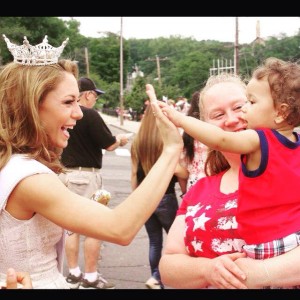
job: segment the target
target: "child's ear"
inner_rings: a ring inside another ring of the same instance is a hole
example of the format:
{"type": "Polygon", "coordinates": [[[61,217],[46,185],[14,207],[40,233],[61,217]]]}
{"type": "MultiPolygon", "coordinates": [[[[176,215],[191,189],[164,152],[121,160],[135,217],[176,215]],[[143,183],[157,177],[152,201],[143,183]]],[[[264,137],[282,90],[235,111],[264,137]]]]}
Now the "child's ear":
{"type": "Polygon", "coordinates": [[[277,114],[274,120],[275,123],[278,124],[284,121],[288,116],[290,112],[289,109],[289,105],[285,103],[281,103],[283,104],[280,104],[277,110],[277,114]]]}

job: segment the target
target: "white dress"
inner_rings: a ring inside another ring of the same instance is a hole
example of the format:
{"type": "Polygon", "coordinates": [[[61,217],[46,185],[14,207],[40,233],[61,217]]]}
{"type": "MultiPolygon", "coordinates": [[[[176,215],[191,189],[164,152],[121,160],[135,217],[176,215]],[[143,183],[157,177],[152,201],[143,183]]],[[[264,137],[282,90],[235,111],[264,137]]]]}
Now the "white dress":
{"type": "Polygon", "coordinates": [[[62,274],[64,251],[64,237],[65,233],[63,229],[37,213],[30,220],[19,220],[10,215],[5,209],[8,197],[19,182],[23,179],[34,174],[43,173],[53,173],[49,168],[33,159],[28,159],[25,155],[15,154],[11,158],[6,166],[0,172],[0,281],[5,281],[7,269],[11,267],[18,271],[24,271],[29,272],[32,280],[33,288],[38,289],[65,289],[69,288],[62,274]]]}

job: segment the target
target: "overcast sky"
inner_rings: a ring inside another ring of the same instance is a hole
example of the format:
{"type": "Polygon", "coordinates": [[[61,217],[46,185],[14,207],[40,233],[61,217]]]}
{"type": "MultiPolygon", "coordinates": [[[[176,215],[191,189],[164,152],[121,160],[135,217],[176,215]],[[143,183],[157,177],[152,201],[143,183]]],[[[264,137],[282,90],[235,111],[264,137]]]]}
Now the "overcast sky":
{"type": "MultiPolygon", "coordinates": [[[[151,38],[177,36],[186,37],[192,37],[198,40],[217,40],[223,42],[235,42],[236,17],[122,17],[123,21],[123,37],[127,39],[130,38],[151,38]]],[[[239,43],[251,43],[256,37],[256,25],[258,20],[260,24],[260,37],[265,38],[269,36],[277,36],[281,33],[285,33],[289,36],[296,35],[300,26],[300,17],[238,17],[239,31],[239,43]]],[[[107,31],[119,34],[121,26],[121,17],[73,17],[81,22],[80,33],[88,37],[102,37],[101,32],[107,31]]],[[[70,19],[68,16],[62,19],[70,19]]]]}

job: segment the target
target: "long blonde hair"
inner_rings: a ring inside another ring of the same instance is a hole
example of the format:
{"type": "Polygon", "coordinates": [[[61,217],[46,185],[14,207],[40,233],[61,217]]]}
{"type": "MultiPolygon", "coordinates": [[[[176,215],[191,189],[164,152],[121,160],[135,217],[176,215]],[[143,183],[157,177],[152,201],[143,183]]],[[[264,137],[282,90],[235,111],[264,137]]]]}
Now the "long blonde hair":
{"type": "Polygon", "coordinates": [[[132,143],[131,150],[131,157],[132,161],[137,163],[140,162],[144,172],[146,176],[154,164],[157,160],[161,153],[163,148],[163,142],[160,133],[156,124],[155,118],[152,112],[151,105],[148,105],[144,113],[139,130],[132,143]]]}
{"type": "Polygon", "coordinates": [[[12,154],[25,154],[34,159],[42,163],[58,174],[62,169],[59,159],[59,155],[62,149],[54,148],[50,143],[47,135],[41,123],[39,115],[39,106],[50,91],[52,91],[61,80],[65,72],[72,73],[77,80],[78,76],[78,68],[76,63],[70,60],[60,60],[58,63],[44,66],[26,66],[15,63],[10,63],[1,68],[0,75],[0,170],[4,167],[10,158],[12,154]]]}

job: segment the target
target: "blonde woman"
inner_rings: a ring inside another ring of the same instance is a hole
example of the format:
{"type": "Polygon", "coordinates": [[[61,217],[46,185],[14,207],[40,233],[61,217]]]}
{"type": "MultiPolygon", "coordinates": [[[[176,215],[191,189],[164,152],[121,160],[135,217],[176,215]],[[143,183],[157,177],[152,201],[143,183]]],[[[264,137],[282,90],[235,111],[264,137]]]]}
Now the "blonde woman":
{"type": "MultiPolygon", "coordinates": [[[[178,207],[178,202],[175,190],[175,185],[177,181],[177,177],[173,175],[165,192],[158,206],[147,221],[146,220],[145,226],[149,239],[149,260],[151,272],[151,276],[145,284],[149,289],[160,289],[165,288],[161,282],[158,266],[161,255],[163,244],[163,231],[168,232],[175,218],[178,207]]],[[[144,180],[161,154],[163,147],[163,141],[155,120],[152,108],[150,105],[146,109],[139,130],[132,143],[131,150],[132,169],[131,182],[132,190],[135,190],[144,180]]]]}

